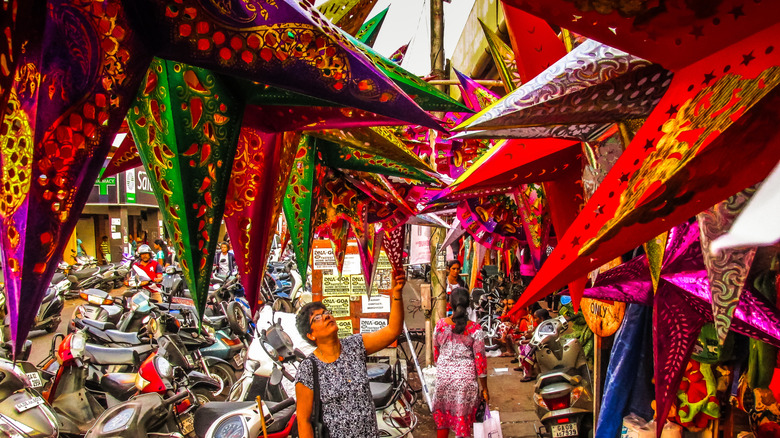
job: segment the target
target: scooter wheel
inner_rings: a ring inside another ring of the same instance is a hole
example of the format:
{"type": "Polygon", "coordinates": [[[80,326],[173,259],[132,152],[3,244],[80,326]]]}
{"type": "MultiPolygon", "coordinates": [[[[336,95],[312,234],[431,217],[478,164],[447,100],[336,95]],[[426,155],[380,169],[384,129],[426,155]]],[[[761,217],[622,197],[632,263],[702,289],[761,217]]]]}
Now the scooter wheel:
{"type": "Polygon", "coordinates": [[[218,363],[209,366],[209,371],[213,378],[221,380],[223,386],[222,391],[216,394],[212,393],[208,393],[211,395],[210,399],[214,401],[224,401],[228,396],[232,387],[235,382],[235,371],[229,366],[222,363],[218,363]]]}

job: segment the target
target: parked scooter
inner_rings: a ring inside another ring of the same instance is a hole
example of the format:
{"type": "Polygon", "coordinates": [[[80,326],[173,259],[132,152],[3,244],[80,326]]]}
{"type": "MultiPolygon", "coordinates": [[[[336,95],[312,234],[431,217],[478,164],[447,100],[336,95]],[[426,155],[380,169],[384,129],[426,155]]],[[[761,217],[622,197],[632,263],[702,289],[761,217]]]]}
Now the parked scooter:
{"type": "Polygon", "coordinates": [[[87,289],[80,292],[79,297],[87,302],[79,306],[74,312],[73,319],[70,324],[70,332],[83,327],[77,327],[75,323],[76,319],[87,319],[100,322],[108,322],[117,325],[124,312],[124,306],[125,302],[123,297],[113,297],[106,291],[99,289],[87,289]]]}
{"type": "Polygon", "coordinates": [[[486,291],[482,289],[476,288],[472,292],[472,296],[477,304],[476,309],[477,321],[480,324],[485,335],[485,346],[487,350],[494,350],[499,348],[498,342],[499,338],[498,331],[500,326],[499,313],[499,309],[501,305],[501,300],[497,289],[493,288],[486,291]]]}
{"type": "Polygon", "coordinates": [[[561,339],[561,335],[568,329],[568,322],[564,315],[541,322],[536,329],[530,343],[538,364],[540,372],[535,387],[533,399],[536,405],[536,410],[543,427],[537,431],[537,437],[588,437],[592,435],[593,423],[592,398],[592,381],[584,353],[577,338],[561,339]]]}
{"type": "Polygon", "coordinates": [[[58,422],[53,410],[33,387],[34,383],[27,377],[38,373],[33,365],[26,362],[20,362],[14,363],[5,359],[0,359],[0,436],[19,437],[56,437],[58,433],[58,422]]]}
{"type": "MultiPolygon", "coordinates": [[[[46,330],[49,334],[56,331],[61,322],[61,313],[64,307],[64,301],[61,295],[52,287],[48,288],[40,305],[32,326],[30,330],[46,330]]],[[[5,305],[6,305],[4,288],[0,285],[0,309],[4,309],[1,313],[5,314],[5,305]]]]}

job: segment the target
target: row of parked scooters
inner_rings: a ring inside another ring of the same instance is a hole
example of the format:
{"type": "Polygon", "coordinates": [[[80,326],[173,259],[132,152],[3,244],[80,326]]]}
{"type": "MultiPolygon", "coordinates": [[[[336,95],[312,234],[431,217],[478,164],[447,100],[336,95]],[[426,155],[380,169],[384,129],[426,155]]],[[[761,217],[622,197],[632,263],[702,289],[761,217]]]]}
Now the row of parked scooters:
{"type": "MultiPolygon", "coordinates": [[[[9,346],[0,344],[0,436],[23,437],[81,436],[92,437],[278,437],[297,436],[293,384],[297,363],[314,349],[299,336],[295,328],[293,313],[275,311],[279,299],[293,307],[302,304],[305,295],[273,277],[274,284],[267,287],[267,304],[251,319],[237,278],[213,279],[205,314],[201,323],[178,270],[169,266],[160,287],[164,302],[153,302],[147,289],[139,286],[149,279],[128,264],[129,288],[118,298],[96,288],[83,290],[78,293],[86,302],[77,309],[65,335],[54,335],[49,356],[36,366],[27,361],[31,345],[29,340],[16,363],[9,359],[9,346]]],[[[404,379],[406,366],[397,361],[392,367],[388,359],[367,365],[381,436],[398,437],[409,435],[417,423],[412,407],[417,398],[404,379]]]]}

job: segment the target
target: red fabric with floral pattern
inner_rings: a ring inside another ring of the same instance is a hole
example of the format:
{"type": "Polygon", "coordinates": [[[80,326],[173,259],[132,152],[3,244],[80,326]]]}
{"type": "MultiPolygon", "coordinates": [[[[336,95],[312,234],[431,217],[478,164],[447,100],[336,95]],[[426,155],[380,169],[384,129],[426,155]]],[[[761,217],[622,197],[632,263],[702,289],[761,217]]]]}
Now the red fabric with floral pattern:
{"type": "Polygon", "coordinates": [[[447,323],[446,319],[441,319],[437,324],[434,336],[434,357],[437,368],[436,386],[434,391],[433,416],[437,429],[449,429],[461,438],[471,436],[476,412],[480,398],[477,377],[487,377],[487,364],[484,343],[484,335],[479,325],[469,321],[461,335],[453,332],[454,326],[447,323]]]}

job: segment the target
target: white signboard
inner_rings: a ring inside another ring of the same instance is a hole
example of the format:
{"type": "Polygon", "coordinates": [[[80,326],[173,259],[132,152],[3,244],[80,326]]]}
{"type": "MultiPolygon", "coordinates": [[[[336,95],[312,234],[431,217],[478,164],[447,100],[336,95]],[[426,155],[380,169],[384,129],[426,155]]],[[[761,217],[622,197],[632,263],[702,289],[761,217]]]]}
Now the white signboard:
{"type": "Polygon", "coordinates": [[[111,218],[111,225],[115,225],[120,226],[121,224],[121,218],[111,218]]]}
{"type": "Polygon", "coordinates": [[[335,270],[337,265],[333,252],[332,248],[314,248],[312,251],[313,264],[312,269],[318,270],[322,270],[331,269],[335,270]]]}
{"type": "Polygon", "coordinates": [[[367,296],[362,298],[362,313],[386,313],[390,312],[390,298],[391,297],[379,294],[375,294],[369,299],[367,296]]]}
{"type": "Polygon", "coordinates": [[[356,275],[362,273],[360,258],[359,254],[355,253],[356,254],[346,254],[345,257],[342,275],[356,275]]]}
{"type": "Polygon", "coordinates": [[[422,226],[412,225],[410,235],[410,251],[409,264],[429,264],[431,259],[430,250],[430,227],[422,226]]]}
{"type": "Polygon", "coordinates": [[[379,318],[360,318],[360,333],[369,333],[374,332],[388,325],[388,320],[379,318]]]}

